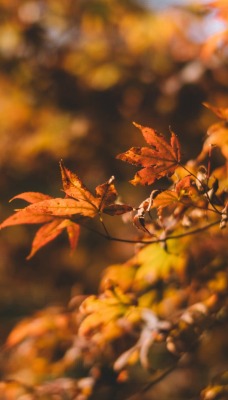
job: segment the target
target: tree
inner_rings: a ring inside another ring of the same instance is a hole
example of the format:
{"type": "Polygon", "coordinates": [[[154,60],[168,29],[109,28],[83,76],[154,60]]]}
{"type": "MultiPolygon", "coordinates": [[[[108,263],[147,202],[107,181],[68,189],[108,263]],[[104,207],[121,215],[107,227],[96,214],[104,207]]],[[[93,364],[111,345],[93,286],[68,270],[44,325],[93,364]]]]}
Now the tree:
{"type": "MultiPolygon", "coordinates": [[[[97,234],[112,241],[136,244],[136,253],[130,260],[107,268],[103,273],[98,294],[73,296],[68,309],[49,308],[21,322],[12,330],[1,353],[2,377],[0,388],[3,398],[54,399],[124,399],[138,393],[139,398],[152,399],[158,398],[189,399],[195,398],[210,399],[225,399],[228,395],[225,357],[227,317],[227,203],[227,108],[204,103],[207,109],[218,117],[220,121],[210,125],[200,153],[193,159],[183,162],[182,145],[171,128],[167,138],[153,128],[134,123],[136,131],[141,133],[147,145],[135,146],[116,156],[121,160],[135,165],[138,169],[131,183],[136,186],[151,186],[151,194],[139,204],[124,204],[118,198],[113,176],[104,183],[96,186],[95,193],[87,188],[80,178],[60,161],[63,197],[50,196],[39,192],[24,192],[12,198],[16,201],[27,201],[27,205],[3,221],[0,228],[23,224],[43,224],[35,234],[29,259],[42,247],[57,237],[66,229],[72,251],[77,247],[81,229],[94,229],[93,219],[98,219],[100,228],[95,228],[97,234]],[[110,215],[114,220],[122,214],[125,221],[134,225],[134,237],[114,236],[108,226],[107,219],[110,215]]],[[[208,57],[215,49],[215,39],[207,42],[203,57],[208,57]]],[[[216,2],[223,17],[226,10],[222,2],[216,2]]]]}

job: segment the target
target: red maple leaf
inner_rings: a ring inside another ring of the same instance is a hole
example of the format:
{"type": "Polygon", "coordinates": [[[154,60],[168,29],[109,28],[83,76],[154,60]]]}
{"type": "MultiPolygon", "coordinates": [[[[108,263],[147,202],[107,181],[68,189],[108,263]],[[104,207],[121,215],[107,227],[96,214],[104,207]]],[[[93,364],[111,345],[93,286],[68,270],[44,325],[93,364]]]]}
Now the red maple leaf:
{"type": "Polygon", "coordinates": [[[171,137],[170,144],[166,141],[162,134],[151,128],[145,127],[135,123],[133,124],[140,129],[146,141],[151,147],[133,147],[124,153],[118,155],[117,158],[135,165],[143,167],[140,171],[137,172],[134,179],[129,182],[135,185],[139,183],[142,185],[149,185],[153,183],[157,180],[163,177],[172,175],[179,164],[180,160],[180,144],[175,134],[171,130],[171,137]]]}

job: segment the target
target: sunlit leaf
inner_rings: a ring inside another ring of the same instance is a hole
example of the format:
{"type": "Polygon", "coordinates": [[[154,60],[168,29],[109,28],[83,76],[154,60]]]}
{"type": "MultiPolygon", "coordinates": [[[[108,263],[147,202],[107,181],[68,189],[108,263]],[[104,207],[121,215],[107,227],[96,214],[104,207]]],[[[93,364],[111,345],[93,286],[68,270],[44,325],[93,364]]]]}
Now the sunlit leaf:
{"type": "Polygon", "coordinates": [[[75,214],[82,215],[88,217],[94,217],[97,212],[96,208],[90,203],[84,201],[80,202],[72,199],[53,198],[55,199],[50,199],[39,202],[28,206],[26,209],[34,213],[51,215],[54,216],[70,216],[75,214]]]}
{"type": "Polygon", "coordinates": [[[166,207],[172,205],[176,205],[181,202],[180,201],[179,197],[175,191],[169,190],[167,190],[157,195],[153,202],[153,208],[164,207],[166,207]]]}
{"type": "Polygon", "coordinates": [[[97,186],[96,189],[96,197],[97,195],[100,210],[103,210],[105,206],[108,206],[114,203],[117,197],[117,192],[113,183],[114,179],[113,175],[109,180],[109,181],[97,186]]]}
{"type": "Polygon", "coordinates": [[[145,127],[135,123],[133,124],[139,128],[146,141],[151,147],[133,147],[126,152],[118,155],[117,158],[135,165],[143,167],[135,176],[131,183],[135,185],[139,183],[143,185],[149,185],[153,183],[157,180],[163,177],[172,175],[179,164],[180,160],[180,146],[177,137],[172,131],[170,144],[166,141],[164,137],[155,130],[151,128],[145,127]]]}
{"type": "Polygon", "coordinates": [[[228,107],[216,107],[211,105],[211,104],[204,102],[203,105],[212,111],[220,118],[224,120],[227,120],[228,118],[228,107]]]}
{"type": "Polygon", "coordinates": [[[70,245],[72,251],[74,251],[77,246],[80,233],[80,225],[77,224],[69,220],[66,220],[66,227],[69,241],[70,245]]]}
{"type": "Polygon", "coordinates": [[[197,159],[200,163],[206,156],[210,155],[212,150],[215,146],[219,147],[222,153],[227,160],[228,158],[228,128],[226,124],[227,123],[220,122],[215,124],[214,124],[209,128],[207,132],[208,136],[204,142],[202,150],[197,159]]]}
{"type": "Polygon", "coordinates": [[[134,299],[132,296],[125,293],[118,287],[111,290],[107,290],[100,296],[90,296],[81,304],[80,310],[84,318],[79,328],[79,336],[85,336],[92,337],[94,342],[101,343],[109,342],[121,336],[125,329],[125,324],[130,327],[140,322],[141,312],[134,304],[134,299]],[[117,323],[120,319],[123,323],[117,323]]]}
{"type": "Polygon", "coordinates": [[[16,199],[21,199],[26,201],[30,203],[34,203],[49,199],[51,199],[51,196],[42,193],[36,192],[27,192],[16,195],[9,201],[12,201],[16,199]]]}
{"type": "Polygon", "coordinates": [[[224,28],[224,30],[217,32],[210,37],[209,37],[202,48],[201,55],[203,61],[207,61],[211,58],[216,54],[221,51],[222,48],[226,49],[228,42],[228,30],[224,28]]]}
{"type": "Polygon", "coordinates": [[[101,288],[103,291],[109,286],[114,286],[118,285],[124,292],[128,291],[131,289],[134,278],[137,269],[138,268],[134,265],[125,264],[127,265],[120,264],[116,264],[118,265],[112,265],[110,266],[105,269],[101,283],[101,288]]]}
{"type": "Polygon", "coordinates": [[[93,205],[95,201],[95,198],[82,182],[77,175],[65,167],[62,161],[60,163],[61,174],[62,176],[63,189],[67,196],[71,197],[79,201],[84,204],[84,203],[88,203],[88,206],[90,203],[92,210],[96,207],[93,205]]]}
{"type": "Polygon", "coordinates": [[[78,202],[78,206],[87,210],[89,209],[91,212],[80,213],[85,216],[92,217],[101,212],[114,216],[115,215],[120,215],[127,212],[132,210],[132,207],[127,205],[115,203],[118,194],[113,183],[114,177],[112,176],[108,181],[103,184],[97,186],[95,190],[96,192],[96,197],[89,191],[76,174],[67,169],[61,161],[60,165],[62,177],[63,185],[63,189],[67,196],[74,198],[78,202]]]}
{"type": "Polygon", "coordinates": [[[139,252],[131,261],[139,265],[139,267],[135,275],[135,278],[133,284],[133,288],[137,291],[150,287],[156,283],[160,279],[166,279],[175,271],[180,277],[186,265],[187,261],[186,255],[184,252],[185,247],[184,243],[176,240],[169,241],[169,253],[162,248],[159,243],[151,244],[146,247],[139,252]]]}
{"type": "Polygon", "coordinates": [[[37,231],[33,241],[32,244],[31,252],[30,253],[27,257],[27,259],[29,259],[34,256],[35,253],[42,247],[48,243],[53,240],[58,236],[59,236],[65,227],[62,223],[63,221],[56,219],[44,225],[37,231]]]}
{"type": "Polygon", "coordinates": [[[1,229],[10,226],[24,224],[38,224],[48,222],[52,220],[53,219],[51,215],[44,214],[29,210],[27,209],[29,208],[25,208],[16,212],[16,213],[9,217],[1,223],[0,227],[1,229]]]}

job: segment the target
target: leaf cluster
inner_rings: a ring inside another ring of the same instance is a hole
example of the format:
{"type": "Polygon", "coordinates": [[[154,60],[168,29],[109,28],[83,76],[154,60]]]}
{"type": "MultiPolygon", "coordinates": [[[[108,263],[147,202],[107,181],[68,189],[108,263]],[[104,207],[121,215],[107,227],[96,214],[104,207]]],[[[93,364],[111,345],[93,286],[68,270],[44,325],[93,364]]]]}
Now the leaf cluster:
{"type": "MultiPolygon", "coordinates": [[[[196,5],[155,14],[146,12],[138,2],[113,0],[109,2],[102,0],[68,2],[48,1],[18,2],[0,2],[1,18],[0,54],[1,58],[1,146],[2,164],[26,165],[37,156],[44,153],[56,157],[75,157],[75,140],[79,146],[77,152],[78,162],[92,154],[77,142],[89,133],[91,123],[109,132],[118,142],[123,128],[113,120],[110,124],[109,95],[119,100],[112,106],[123,119],[135,118],[147,101],[148,91],[158,93],[153,100],[154,116],[165,125],[172,121],[174,109],[185,133],[185,146],[190,146],[194,124],[194,135],[203,131],[211,117],[220,119],[209,127],[201,150],[196,158],[185,163],[186,154],[176,134],[170,128],[167,137],[153,128],[134,123],[136,136],[140,132],[146,143],[141,147],[134,145],[127,151],[128,137],[121,141],[122,151],[116,158],[131,164],[137,170],[130,184],[151,187],[151,193],[142,201],[134,200],[130,205],[120,202],[113,177],[91,191],[77,175],[60,162],[62,185],[61,195],[55,197],[39,192],[25,192],[12,197],[14,202],[26,201],[24,208],[16,208],[14,213],[0,224],[2,229],[17,225],[39,224],[28,258],[34,257],[39,250],[65,232],[72,252],[80,254],[78,245],[82,229],[88,229],[111,241],[135,244],[135,254],[127,262],[109,266],[103,273],[98,294],[74,295],[67,309],[52,306],[20,322],[13,328],[0,352],[0,398],[6,400],[104,400],[134,397],[142,399],[180,399],[222,400],[227,398],[227,258],[227,209],[228,109],[220,106],[226,99],[227,76],[226,65],[227,28],[209,37],[205,43],[191,34],[213,14],[217,22],[228,21],[226,0],[209,1],[204,7],[196,5]],[[199,119],[197,106],[186,89],[195,89],[209,99],[212,88],[215,107],[207,102],[199,119]],[[109,228],[110,218],[131,225],[133,236],[113,234],[109,228]],[[94,123],[93,117],[102,113],[102,118],[94,123]]],[[[95,141],[91,135],[87,139],[91,150],[95,141]]]]}
{"type": "Polygon", "coordinates": [[[212,146],[220,147],[223,154],[227,158],[225,137],[227,133],[226,121],[227,117],[227,110],[222,108],[216,108],[206,104],[210,108],[223,120],[212,126],[208,131],[208,137],[199,156],[195,161],[185,165],[181,164],[181,149],[177,136],[171,131],[170,143],[154,129],[135,124],[140,130],[149,147],[134,147],[124,153],[118,155],[117,158],[143,168],[137,172],[131,184],[150,185],[165,177],[172,178],[173,183],[168,189],[152,190],[150,197],[146,199],[137,207],[117,202],[117,192],[112,177],[106,182],[96,187],[94,195],[89,191],[76,174],[66,168],[61,160],[60,162],[63,190],[66,198],[53,198],[42,193],[27,192],[15,196],[12,200],[21,199],[31,204],[24,208],[16,210],[14,214],[1,223],[1,228],[21,224],[44,224],[38,231],[33,241],[32,248],[28,258],[30,258],[43,246],[54,239],[66,228],[72,251],[76,248],[80,231],[80,226],[84,224],[85,220],[98,216],[104,229],[103,235],[110,239],[128,241],[128,239],[114,238],[108,232],[104,222],[104,214],[112,216],[133,212],[132,220],[136,228],[144,234],[136,242],[140,243],[161,242],[166,246],[169,239],[188,235],[208,228],[219,223],[221,228],[226,227],[227,217],[227,186],[219,187],[219,181],[216,175],[220,172],[222,167],[212,173],[208,164],[208,168],[198,163],[210,152],[212,146]]]}
{"type": "MultiPolygon", "coordinates": [[[[226,306],[227,280],[227,180],[226,171],[227,155],[224,139],[227,135],[227,109],[206,104],[221,120],[210,128],[202,150],[197,158],[185,164],[181,163],[181,147],[177,137],[171,130],[170,141],[153,129],[136,124],[147,143],[148,147],[134,147],[116,157],[140,168],[131,183],[135,185],[156,185],[167,178],[170,186],[158,189],[153,186],[150,196],[138,206],[126,205],[119,201],[113,178],[95,188],[95,195],[84,185],[77,175],[65,167],[61,160],[60,165],[64,197],[54,198],[42,193],[28,192],[17,195],[11,200],[23,200],[30,204],[21,209],[16,209],[14,214],[1,223],[1,228],[22,224],[42,224],[35,236],[29,258],[45,245],[56,238],[65,229],[72,249],[76,249],[81,227],[88,227],[89,220],[98,217],[102,230],[97,233],[111,240],[134,243],[143,246],[133,258],[124,264],[112,266],[106,269],[100,285],[100,294],[83,297],[77,296],[71,300],[70,311],[50,310],[18,325],[8,338],[3,356],[5,361],[4,376],[13,381],[1,383],[3,393],[30,394],[36,399],[54,396],[55,392],[74,398],[109,398],[114,391],[128,394],[132,391],[137,391],[139,387],[147,391],[179,367],[184,356],[190,352],[202,351],[201,335],[226,324],[227,314],[226,306]],[[106,215],[114,217],[126,213],[139,234],[136,239],[113,237],[106,227],[106,215]],[[225,164],[213,170],[211,164],[214,146],[220,148],[225,164]],[[21,379],[25,365],[29,365],[33,382],[21,379]],[[103,393],[103,386],[107,386],[107,392],[103,393]],[[22,367],[16,367],[19,359],[22,367]],[[25,346],[27,353],[23,356],[25,346]]],[[[217,393],[226,394],[226,387],[219,378],[217,385],[210,385],[206,379],[200,389],[202,399],[207,399],[210,392],[216,397],[217,393]]]]}

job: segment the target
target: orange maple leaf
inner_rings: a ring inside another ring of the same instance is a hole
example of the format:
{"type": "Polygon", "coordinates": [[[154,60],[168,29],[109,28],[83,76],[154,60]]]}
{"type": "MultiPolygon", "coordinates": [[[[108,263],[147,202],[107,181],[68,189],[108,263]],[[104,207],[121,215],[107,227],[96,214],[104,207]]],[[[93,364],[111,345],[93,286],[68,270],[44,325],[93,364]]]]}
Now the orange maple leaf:
{"type": "Polygon", "coordinates": [[[118,155],[117,158],[135,165],[144,167],[139,171],[137,172],[133,180],[129,181],[133,184],[149,185],[153,183],[157,180],[163,177],[172,175],[179,164],[180,160],[180,144],[175,134],[171,130],[171,139],[169,144],[162,135],[152,128],[145,127],[135,123],[132,124],[139,128],[146,141],[151,147],[133,147],[124,153],[118,155]]]}
{"type": "Polygon", "coordinates": [[[118,195],[113,183],[114,177],[112,176],[108,181],[103,184],[97,186],[95,190],[96,196],[91,193],[81,181],[77,175],[66,168],[61,161],[60,165],[63,185],[63,189],[66,195],[74,199],[81,208],[82,210],[81,214],[85,216],[92,217],[102,212],[111,215],[119,215],[123,214],[132,210],[131,206],[123,204],[115,204],[118,195]],[[87,211],[83,211],[85,207],[87,211]]]}
{"type": "MultiPolygon", "coordinates": [[[[55,199],[45,194],[37,192],[26,192],[15,196],[10,200],[21,199],[31,203],[31,204],[23,209],[16,210],[15,214],[9,217],[1,223],[0,227],[1,229],[9,226],[25,224],[45,224],[40,228],[39,228],[33,240],[30,254],[26,257],[29,259],[42,247],[54,239],[62,233],[64,229],[66,229],[71,249],[73,250],[76,248],[80,231],[80,226],[69,219],[65,219],[61,217],[62,207],[59,215],[56,211],[51,213],[48,207],[44,207],[47,200],[49,204],[56,204],[56,201],[65,199],[55,199]]],[[[67,214],[66,209],[64,209],[65,216],[67,214]]]]}
{"type": "Polygon", "coordinates": [[[111,215],[119,215],[132,210],[132,207],[124,204],[116,204],[117,192],[113,183],[114,177],[112,177],[105,183],[96,187],[96,197],[90,192],[76,175],[64,167],[63,163],[60,164],[64,191],[68,197],[64,198],[54,198],[42,193],[34,192],[26,192],[15,196],[11,201],[17,199],[21,199],[30,203],[26,208],[14,210],[17,211],[0,224],[1,229],[12,225],[29,224],[44,224],[37,232],[33,240],[31,251],[27,259],[30,259],[38,250],[61,234],[64,229],[66,229],[72,251],[76,248],[80,231],[80,225],[71,220],[72,216],[75,216],[77,222],[84,218],[92,218],[103,213],[111,215]]]}
{"type": "Polygon", "coordinates": [[[215,146],[219,147],[222,153],[227,160],[228,158],[228,128],[227,124],[228,118],[228,107],[217,107],[213,106],[208,103],[203,103],[205,107],[209,109],[223,121],[221,121],[210,126],[207,132],[208,137],[204,142],[202,150],[197,159],[198,162],[201,162],[207,155],[211,153],[211,149],[215,146]]]}
{"type": "Polygon", "coordinates": [[[217,107],[210,104],[206,102],[203,102],[203,105],[207,108],[214,112],[214,114],[218,116],[221,119],[227,121],[228,119],[228,107],[217,107]]]}
{"type": "Polygon", "coordinates": [[[65,228],[66,228],[68,235],[69,242],[72,250],[76,248],[79,236],[80,230],[80,226],[68,219],[57,219],[57,218],[44,225],[37,231],[32,243],[32,247],[30,253],[27,257],[27,259],[32,258],[35,253],[42,247],[48,243],[53,240],[62,233],[65,228]]]}

